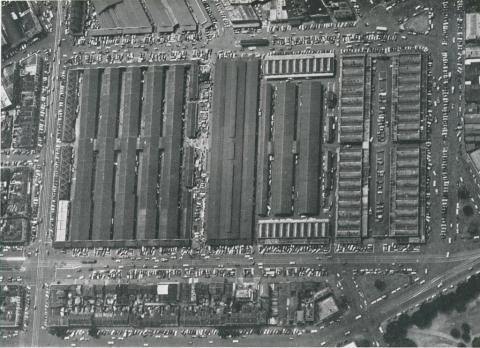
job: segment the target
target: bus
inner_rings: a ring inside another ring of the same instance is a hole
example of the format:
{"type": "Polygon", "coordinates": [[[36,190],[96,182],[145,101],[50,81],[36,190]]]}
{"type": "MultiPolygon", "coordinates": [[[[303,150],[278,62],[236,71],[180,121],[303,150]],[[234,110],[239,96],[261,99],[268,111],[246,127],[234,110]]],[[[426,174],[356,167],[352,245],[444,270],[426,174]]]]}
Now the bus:
{"type": "Polygon", "coordinates": [[[83,260],[81,261],[83,265],[84,264],[93,264],[97,263],[97,260],[93,259],[89,259],[87,260],[83,260]]]}

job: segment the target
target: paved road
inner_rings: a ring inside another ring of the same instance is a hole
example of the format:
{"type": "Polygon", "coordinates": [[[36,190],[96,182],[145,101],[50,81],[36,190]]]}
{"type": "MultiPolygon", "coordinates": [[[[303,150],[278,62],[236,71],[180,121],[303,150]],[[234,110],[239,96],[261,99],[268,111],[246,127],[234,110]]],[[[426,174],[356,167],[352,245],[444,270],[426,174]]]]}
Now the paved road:
{"type": "MultiPolygon", "coordinates": [[[[40,328],[44,319],[45,300],[42,290],[42,285],[45,281],[45,268],[38,266],[47,260],[48,237],[48,233],[50,217],[50,204],[52,196],[53,176],[53,164],[55,153],[55,143],[59,84],[58,80],[60,65],[52,62],[52,66],[49,86],[52,88],[48,98],[49,106],[47,125],[47,140],[42,152],[41,157],[45,162],[43,170],[44,185],[40,195],[39,206],[39,218],[43,220],[39,227],[37,240],[35,243],[39,250],[37,261],[37,269],[36,276],[33,281],[35,282],[35,297],[34,302],[37,309],[33,314],[32,322],[31,347],[38,347],[39,337],[41,332],[40,328]]],[[[62,30],[63,7],[62,2],[57,2],[57,18],[55,30],[55,36],[53,52],[56,61],[59,62],[60,56],[60,48],[57,46],[60,41],[62,30]]]]}
{"type": "MultiPolygon", "coordinates": [[[[383,303],[372,307],[365,315],[365,320],[372,322],[372,335],[379,335],[377,328],[380,323],[398,313],[398,306],[405,308],[421,301],[439,291],[437,287],[440,282],[449,283],[463,279],[471,266],[478,267],[478,251],[468,251],[452,254],[450,258],[446,258],[444,253],[438,254],[437,250],[429,249],[428,253],[378,254],[336,254],[330,257],[326,255],[264,255],[254,254],[256,262],[263,262],[265,266],[287,266],[292,259],[299,265],[338,265],[342,264],[355,265],[370,264],[387,265],[391,263],[419,264],[442,263],[451,268],[440,278],[433,279],[421,286],[416,285],[393,296],[383,303]],[[460,261],[461,265],[454,265],[460,261]]],[[[52,92],[49,97],[49,108],[47,124],[48,136],[41,158],[44,162],[44,185],[40,198],[39,216],[43,221],[39,228],[38,239],[35,244],[39,247],[39,258],[31,258],[23,264],[36,270],[28,280],[29,284],[35,285],[35,303],[38,309],[33,318],[33,333],[30,346],[38,346],[40,330],[43,318],[44,297],[41,287],[42,283],[53,279],[54,267],[75,267],[81,265],[80,258],[58,253],[47,258],[47,252],[50,248],[47,238],[49,227],[50,204],[52,195],[54,150],[56,145],[56,129],[59,82],[57,78],[59,74],[61,53],[57,46],[61,36],[62,9],[59,5],[55,35],[56,61],[52,66],[50,81],[52,92]]],[[[164,263],[143,260],[139,261],[124,260],[123,265],[134,263],[140,267],[145,264],[149,267],[156,265],[160,268],[180,267],[186,263],[200,267],[212,267],[222,264],[227,267],[236,265],[249,266],[251,262],[242,256],[223,256],[218,261],[213,255],[210,260],[184,258],[180,260],[170,260],[164,263]]],[[[441,67],[437,55],[440,55],[441,47],[431,43],[435,40],[440,43],[440,38],[434,35],[426,38],[422,36],[409,37],[408,44],[420,44],[427,45],[435,56],[434,71],[434,78],[441,74],[441,67]]],[[[348,326],[352,330],[362,330],[365,326],[364,320],[355,322],[352,316],[346,318],[338,327],[331,328],[325,336],[331,344],[339,340],[348,326]]],[[[231,28],[226,28],[224,36],[210,42],[207,46],[215,51],[231,48],[233,37],[231,28]]],[[[456,170],[457,166],[455,150],[449,158],[449,173],[456,170]]],[[[453,205],[456,180],[453,175],[450,181],[450,201],[453,205]]],[[[99,268],[106,264],[114,266],[119,265],[108,257],[101,259],[101,265],[95,265],[94,268],[99,268]]],[[[436,28],[441,28],[441,16],[437,10],[435,21],[436,28]]],[[[92,46],[75,47],[76,51],[93,51],[92,46]]],[[[319,34],[314,31],[292,31],[301,35],[319,34]]],[[[449,142],[456,142],[451,136],[455,136],[454,128],[450,128],[449,142]]],[[[450,68],[455,71],[456,57],[449,57],[452,61],[450,68]]],[[[449,45],[456,28],[451,26],[449,37],[449,45]]],[[[383,46],[398,46],[401,42],[388,42],[383,46]]],[[[457,115],[453,113],[451,126],[455,128],[457,115]]],[[[449,222],[453,219],[452,212],[453,208],[449,208],[449,222]]],[[[325,45],[324,49],[339,49],[332,45],[325,45]]],[[[372,28],[358,28],[359,32],[372,30],[372,28]]],[[[439,169],[441,158],[434,158],[439,169]]],[[[455,103],[456,95],[452,95],[449,101],[455,103]]],[[[340,29],[340,32],[351,32],[353,29],[340,29]]],[[[281,33],[277,36],[289,36],[290,32],[281,33]]],[[[436,128],[438,139],[441,126],[436,128]]],[[[295,49],[304,49],[306,46],[296,46],[295,49]]],[[[19,266],[21,262],[7,264],[19,266]]],[[[234,35],[236,40],[243,35],[234,35]]],[[[332,32],[326,28],[323,32],[332,32]]],[[[456,20],[452,16],[451,23],[456,20]]],[[[437,176],[442,171],[437,170],[437,176]]]]}
{"type": "MultiPolygon", "coordinates": [[[[472,250],[453,254],[448,258],[441,254],[435,254],[423,255],[419,253],[365,254],[337,254],[331,255],[299,254],[274,254],[266,255],[254,254],[255,267],[262,263],[264,267],[281,267],[290,266],[290,260],[295,259],[295,266],[324,266],[345,265],[362,267],[364,265],[375,265],[384,266],[392,264],[424,265],[429,264],[454,264],[460,262],[475,260],[478,256],[478,251],[472,250]]],[[[222,257],[218,260],[213,256],[209,259],[184,257],[180,259],[170,259],[166,262],[155,262],[151,258],[138,260],[123,259],[121,264],[128,268],[135,264],[138,269],[143,267],[165,269],[181,268],[185,264],[198,268],[214,268],[221,264],[225,267],[252,267],[252,262],[243,256],[235,256],[222,257]]],[[[119,264],[110,257],[101,258],[99,264],[87,265],[80,263],[84,258],[61,254],[55,256],[45,258],[36,264],[35,267],[50,269],[60,268],[72,269],[76,267],[102,269],[108,264],[111,269],[117,268],[119,264]]],[[[35,261],[34,259],[27,259],[23,265],[26,268],[30,268],[35,261]]],[[[21,268],[21,262],[14,263],[10,262],[11,267],[21,268]]]]}

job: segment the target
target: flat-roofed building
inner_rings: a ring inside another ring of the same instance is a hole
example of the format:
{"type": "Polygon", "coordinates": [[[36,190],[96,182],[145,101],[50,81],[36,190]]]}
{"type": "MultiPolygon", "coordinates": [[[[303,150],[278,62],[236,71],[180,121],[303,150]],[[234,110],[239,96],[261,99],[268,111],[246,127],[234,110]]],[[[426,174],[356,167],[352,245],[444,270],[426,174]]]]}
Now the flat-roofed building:
{"type": "Polygon", "coordinates": [[[345,147],[341,146],[338,156],[338,167],[337,171],[338,179],[337,187],[336,228],[336,238],[338,242],[359,242],[363,234],[362,213],[362,148],[358,146],[345,147]]]}
{"type": "Polygon", "coordinates": [[[330,233],[329,218],[306,218],[302,219],[292,218],[284,218],[282,219],[259,219],[257,229],[257,240],[259,244],[328,244],[330,233]]]}
{"type": "Polygon", "coordinates": [[[362,143],[364,139],[364,114],[365,82],[365,56],[345,56],[341,58],[341,86],[339,126],[338,134],[340,143],[362,143]]]}
{"type": "Polygon", "coordinates": [[[265,56],[263,64],[263,71],[265,78],[270,79],[302,78],[309,77],[330,77],[335,75],[335,57],[334,53],[312,53],[310,54],[298,54],[276,55],[269,55],[265,56]]]}
{"type": "Polygon", "coordinates": [[[480,13],[467,13],[466,15],[465,36],[466,41],[476,41],[480,40],[480,13]]]}
{"type": "Polygon", "coordinates": [[[397,72],[398,80],[397,101],[396,120],[396,128],[394,131],[394,139],[400,141],[417,141],[421,139],[421,128],[422,102],[423,95],[422,78],[422,54],[401,54],[398,58],[398,68],[397,72]]]}
{"type": "Polygon", "coordinates": [[[395,146],[391,159],[392,163],[391,178],[392,185],[391,196],[391,223],[389,237],[404,238],[411,242],[418,242],[424,240],[424,213],[423,215],[425,201],[424,194],[424,164],[423,152],[418,144],[400,144],[395,146]]]}
{"type": "Polygon", "coordinates": [[[56,227],[55,240],[58,241],[66,241],[67,236],[68,232],[68,224],[69,204],[71,203],[67,200],[59,200],[57,212],[56,227]]]}

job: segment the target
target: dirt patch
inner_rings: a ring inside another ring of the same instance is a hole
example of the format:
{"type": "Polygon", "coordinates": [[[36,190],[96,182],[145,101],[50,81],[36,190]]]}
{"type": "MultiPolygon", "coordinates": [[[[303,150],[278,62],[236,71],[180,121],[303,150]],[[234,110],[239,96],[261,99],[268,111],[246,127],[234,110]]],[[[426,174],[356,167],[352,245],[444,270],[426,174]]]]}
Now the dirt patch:
{"type": "Polygon", "coordinates": [[[404,24],[404,26],[405,30],[414,32],[419,33],[425,33],[429,28],[429,20],[428,13],[429,12],[425,11],[407,20],[404,24]]]}

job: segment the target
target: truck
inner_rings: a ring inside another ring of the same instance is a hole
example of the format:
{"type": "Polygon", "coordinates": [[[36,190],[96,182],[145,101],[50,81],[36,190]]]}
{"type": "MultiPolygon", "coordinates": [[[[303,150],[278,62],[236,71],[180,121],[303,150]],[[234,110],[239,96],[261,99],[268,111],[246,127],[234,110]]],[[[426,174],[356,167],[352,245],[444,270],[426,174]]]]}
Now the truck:
{"type": "Polygon", "coordinates": [[[376,31],[383,32],[387,32],[388,28],[387,30],[387,27],[381,26],[377,26],[376,29],[376,31]]]}

